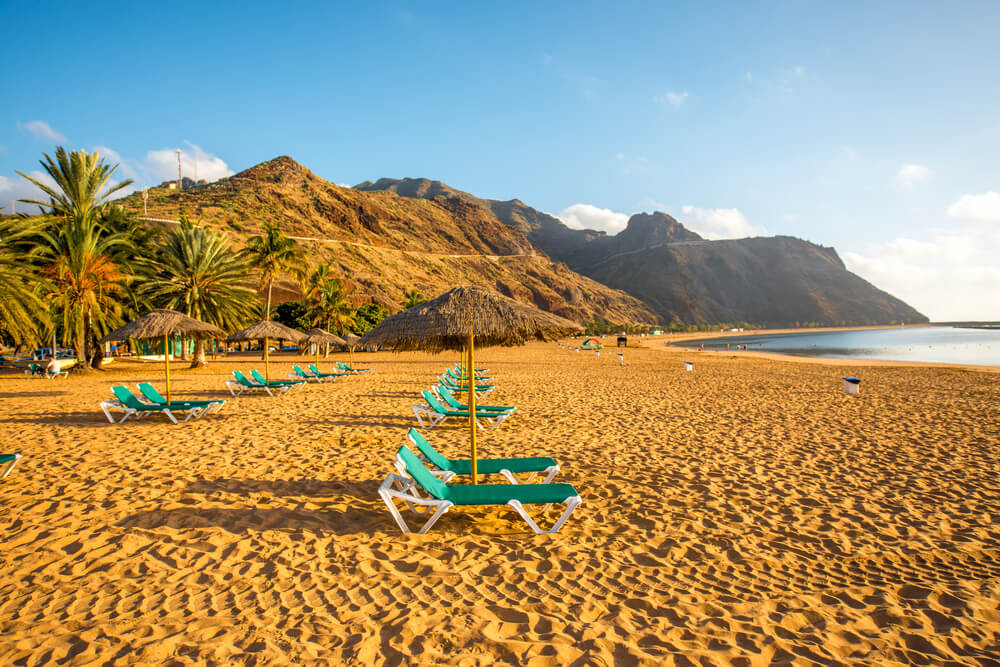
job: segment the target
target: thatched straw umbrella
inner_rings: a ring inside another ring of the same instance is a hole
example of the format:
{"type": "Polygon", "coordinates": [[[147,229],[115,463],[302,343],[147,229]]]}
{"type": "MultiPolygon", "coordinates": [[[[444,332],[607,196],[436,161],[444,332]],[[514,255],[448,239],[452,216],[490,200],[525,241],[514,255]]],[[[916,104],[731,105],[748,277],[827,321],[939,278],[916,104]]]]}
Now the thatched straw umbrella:
{"type": "Polygon", "coordinates": [[[302,342],[316,345],[316,353],[315,353],[317,368],[319,363],[319,344],[326,344],[347,345],[345,340],[320,328],[313,328],[305,332],[305,337],[302,342]]]}
{"type": "Polygon", "coordinates": [[[302,342],[305,336],[302,332],[295,330],[273,321],[264,320],[231,335],[225,341],[230,342],[238,342],[258,340],[262,340],[264,345],[265,375],[265,380],[269,382],[269,339],[290,340],[297,343],[302,342]]]}
{"type": "Polygon", "coordinates": [[[353,350],[361,340],[361,338],[352,332],[348,332],[343,337],[345,344],[349,352],[349,363],[352,368],[353,366],[353,350]]]}
{"type": "Polygon", "coordinates": [[[477,483],[476,415],[474,344],[481,346],[512,346],[521,345],[530,340],[550,341],[583,330],[577,323],[526,305],[479,287],[463,286],[457,287],[434,299],[387,318],[364,336],[360,343],[367,345],[381,345],[394,350],[426,350],[430,351],[457,350],[467,347],[468,399],[473,484],[477,483]]]}
{"type": "Polygon", "coordinates": [[[156,309],[136,320],[106,335],[100,342],[121,341],[130,339],[155,340],[163,338],[166,385],[166,396],[168,404],[171,399],[170,374],[168,339],[174,335],[181,334],[195,339],[224,338],[226,334],[216,326],[195,319],[176,311],[167,309],[156,309]]]}

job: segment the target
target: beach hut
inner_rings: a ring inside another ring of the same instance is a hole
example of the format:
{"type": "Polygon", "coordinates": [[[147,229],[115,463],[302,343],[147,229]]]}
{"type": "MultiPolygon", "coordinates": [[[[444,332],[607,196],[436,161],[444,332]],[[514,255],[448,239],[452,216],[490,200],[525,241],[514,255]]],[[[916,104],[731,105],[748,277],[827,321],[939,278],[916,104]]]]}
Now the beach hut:
{"type": "Polygon", "coordinates": [[[177,311],[166,309],[156,309],[134,321],[110,333],[101,339],[101,343],[114,341],[141,340],[163,340],[164,364],[167,402],[170,403],[171,399],[169,352],[169,337],[181,334],[194,339],[220,339],[225,337],[225,333],[215,326],[190,317],[177,311]]]}
{"type": "Polygon", "coordinates": [[[269,371],[269,339],[287,340],[299,343],[303,341],[306,334],[273,321],[265,320],[255,324],[248,328],[230,335],[226,340],[230,342],[238,342],[262,340],[264,347],[265,373],[265,380],[270,382],[269,371]]]}
{"type": "MultiPolygon", "coordinates": [[[[365,345],[381,345],[394,351],[413,350],[438,351],[467,349],[466,365],[468,369],[475,369],[475,346],[518,346],[530,340],[551,341],[581,331],[581,327],[575,323],[555,315],[525,305],[480,287],[463,286],[452,289],[434,299],[389,317],[366,334],[360,341],[365,345]]],[[[475,383],[470,381],[468,399],[471,459],[473,484],[477,484],[476,406],[475,383]]]]}

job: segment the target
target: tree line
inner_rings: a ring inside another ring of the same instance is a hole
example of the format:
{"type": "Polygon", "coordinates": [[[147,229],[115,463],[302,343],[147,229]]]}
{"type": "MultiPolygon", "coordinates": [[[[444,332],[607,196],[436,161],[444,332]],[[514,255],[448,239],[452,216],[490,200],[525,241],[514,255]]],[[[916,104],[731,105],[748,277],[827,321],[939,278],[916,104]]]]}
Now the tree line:
{"type": "MultiPolygon", "coordinates": [[[[133,183],[131,179],[112,182],[118,165],[109,165],[95,152],[71,152],[59,146],[52,157],[45,153],[40,163],[55,185],[18,172],[43,192],[48,200],[20,200],[41,207],[41,216],[6,216],[0,220],[0,343],[23,349],[51,340],[56,331],[76,351],[77,367],[84,370],[98,366],[101,354],[100,337],[153,308],[170,308],[232,332],[260,319],[271,319],[274,283],[284,275],[297,282],[303,293],[292,327],[319,326],[336,333],[364,333],[389,313],[379,304],[352,305],[349,285],[325,263],[307,273],[304,252],[278,225],[262,222],[262,233],[249,239],[244,247],[235,247],[223,232],[182,219],[178,227],[166,230],[146,225],[109,199],[133,183]]],[[[204,342],[196,341],[193,366],[205,364],[204,342]]],[[[406,299],[419,298],[419,293],[411,290],[406,299]]]]}

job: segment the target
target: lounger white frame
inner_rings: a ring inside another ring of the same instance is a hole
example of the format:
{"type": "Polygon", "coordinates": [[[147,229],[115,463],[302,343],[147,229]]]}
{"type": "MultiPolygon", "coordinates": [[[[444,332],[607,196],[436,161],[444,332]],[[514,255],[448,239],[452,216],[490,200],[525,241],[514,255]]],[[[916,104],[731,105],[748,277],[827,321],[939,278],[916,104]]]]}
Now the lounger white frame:
{"type": "MultiPolygon", "coordinates": [[[[174,415],[172,410],[164,407],[151,405],[149,410],[137,410],[126,406],[117,400],[101,401],[100,406],[110,423],[122,423],[130,418],[139,419],[160,412],[164,414],[176,425],[180,423],[174,415]],[[122,418],[117,422],[111,412],[112,410],[125,412],[122,418]]],[[[181,421],[186,422],[193,418],[199,418],[204,415],[211,406],[204,406],[204,408],[193,407],[186,410],[175,410],[181,413],[187,412],[186,417],[181,421]]]]}
{"type": "Polygon", "coordinates": [[[6,478],[14,469],[19,461],[23,456],[18,453],[13,453],[14,459],[6,463],[0,472],[0,479],[6,478]]]}
{"type": "MultiPolygon", "coordinates": [[[[412,409],[419,425],[423,428],[431,429],[449,418],[456,418],[465,420],[467,417],[461,416],[451,415],[439,412],[428,404],[422,404],[418,405],[413,405],[412,409]],[[422,415],[423,414],[428,419],[426,424],[422,415]]],[[[505,420],[513,414],[513,412],[497,413],[495,417],[490,417],[480,416],[475,419],[477,427],[485,432],[490,432],[496,428],[505,420]],[[490,427],[486,428],[480,421],[482,419],[489,423],[490,427]]]]}
{"type": "MultiPolygon", "coordinates": [[[[421,487],[414,479],[390,473],[380,486],[378,493],[385,503],[400,529],[405,533],[412,532],[406,523],[393,499],[403,500],[412,512],[420,516],[431,515],[417,533],[424,534],[455,504],[450,501],[420,496],[413,492],[421,487]]],[[[567,507],[551,528],[543,531],[525,509],[520,501],[513,499],[506,503],[514,509],[536,534],[551,534],[558,531],[583,499],[577,495],[566,499],[565,503],[567,507]]]]}

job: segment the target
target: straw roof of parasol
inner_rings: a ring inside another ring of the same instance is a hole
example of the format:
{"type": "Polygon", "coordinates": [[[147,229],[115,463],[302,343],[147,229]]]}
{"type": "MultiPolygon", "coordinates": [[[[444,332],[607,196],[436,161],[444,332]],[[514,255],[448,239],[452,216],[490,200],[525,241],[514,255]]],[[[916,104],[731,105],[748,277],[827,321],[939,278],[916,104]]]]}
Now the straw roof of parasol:
{"type": "Polygon", "coordinates": [[[118,341],[130,339],[153,339],[180,334],[196,339],[219,338],[225,338],[225,333],[216,326],[197,320],[177,311],[166,309],[156,309],[108,334],[100,342],[118,341]]]}
{"type": "Polygon", "coordinates": [[[320,328],[313,328],[305,332],[305,337],[302,342],[319,344],[328,343],[339,345],[347,345],[346,341],[337,335],[330,333],[320,328]]]}
{"type": "Polygon", "coordinates": [[[529,340],[553,340],[582,331],[582,327],[569,320],[520,303],[491,291],[476,286],[459,286],[434,299],[389,317],[366,334],[361,340],[362,345],[380,345],[395,350],[420,350],[439,351],[449,349],[461,349],[467,344],[470,331],[478,346],[513,346],[523,344],[529,340]]]}
{"type": "Polygon", "coordinates": [[[363,339],[352,332],[347,332],[343,338],[346,345],[351,346],[355,346],[363,339]]]}
{"type": "Polygon", "coordinates": [[[255,324],[248,328],[237,332],[229,336],[226,340],[229,342],[235,342],[257,340],[261,340],[265,338],[269,338],[299,342],[303,341],[305,336],[302,332],[292,329],[274,321],[265,320],[255,324]]]}

